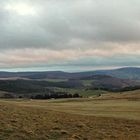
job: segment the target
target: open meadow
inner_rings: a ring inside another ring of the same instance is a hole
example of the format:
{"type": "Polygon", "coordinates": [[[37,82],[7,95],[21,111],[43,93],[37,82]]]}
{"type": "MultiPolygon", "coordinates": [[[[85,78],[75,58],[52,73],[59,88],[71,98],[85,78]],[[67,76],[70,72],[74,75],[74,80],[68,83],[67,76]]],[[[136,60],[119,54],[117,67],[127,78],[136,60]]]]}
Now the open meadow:
{"type": "Polygon", "coordinates": [[[3,99],[0,100],[0,140],[95,140],[103,140],[139,140],[140,138],[140,91],[134,91],[132,92],[128,92],[121,94],[105,94],[100,97],[86,98],[76,99],[40,100],[13,99],[9,100],[3,99]]]}

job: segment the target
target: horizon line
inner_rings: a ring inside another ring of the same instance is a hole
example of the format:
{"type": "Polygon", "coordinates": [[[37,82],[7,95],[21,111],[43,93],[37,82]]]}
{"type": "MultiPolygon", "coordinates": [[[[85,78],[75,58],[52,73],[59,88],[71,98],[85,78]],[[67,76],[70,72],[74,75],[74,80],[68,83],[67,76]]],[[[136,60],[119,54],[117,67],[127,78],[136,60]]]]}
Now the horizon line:
{"type": "Polygon", "coordinates": [[[110,68],[112,67],[106,68],[108,67],[105,68],[89,70],[74,70],[76,71],[72,70],[71,71],[63,70],[18,70],[20,71],[12,70],[14,71],[7,70],[3,70],[1,71],[0,69],[0,72],[14,73],[27,72],[62,72],[71,73],[86,72],[99,71],[110,70],[114,70],[126,68],[140,68],[140,66],[123,66],[121,67],[114,67],[110,68]]]}

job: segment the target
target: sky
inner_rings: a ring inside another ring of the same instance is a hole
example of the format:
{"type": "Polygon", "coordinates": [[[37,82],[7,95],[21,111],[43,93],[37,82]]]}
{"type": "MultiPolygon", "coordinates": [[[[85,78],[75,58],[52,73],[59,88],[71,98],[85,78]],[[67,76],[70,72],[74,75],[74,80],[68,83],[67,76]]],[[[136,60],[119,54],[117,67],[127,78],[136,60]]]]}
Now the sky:
{"type": "Polygon", "coordinates": [[[0,70],[16,71],[49,70],[78,71],[86,71],[98,69],[107,69],[127,66],[132,67],[139,67],[140,65],[140,0],[23,0],[0,0],[0,70]]]}

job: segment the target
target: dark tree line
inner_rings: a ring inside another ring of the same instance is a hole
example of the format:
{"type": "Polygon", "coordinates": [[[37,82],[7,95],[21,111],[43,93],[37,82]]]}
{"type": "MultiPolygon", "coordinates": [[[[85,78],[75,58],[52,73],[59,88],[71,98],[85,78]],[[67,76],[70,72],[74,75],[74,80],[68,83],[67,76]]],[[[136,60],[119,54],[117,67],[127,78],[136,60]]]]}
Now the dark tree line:
{"type": "Polygon", "coordinates": [[[120,92],[131,91],[140,89],[140,86],[132,86],[120,88],[110,87],[112,86],[108,87],[102,87],[104,86],[100,87],[95,87],[85,89],[87,90],[102,90],[116,92],[120,92]]]}
{"type": "Polygon", "coordinates": [[[57,93],[43,94],[45,95],[40,94],[34,95],[36,96],[31,96],[31,99],[50,99],[55,98],[53,99],[66,98],[77,98],[82,97],[77,93],[73,94],[69,94],[64,92],[57,92],[57,93]]]}

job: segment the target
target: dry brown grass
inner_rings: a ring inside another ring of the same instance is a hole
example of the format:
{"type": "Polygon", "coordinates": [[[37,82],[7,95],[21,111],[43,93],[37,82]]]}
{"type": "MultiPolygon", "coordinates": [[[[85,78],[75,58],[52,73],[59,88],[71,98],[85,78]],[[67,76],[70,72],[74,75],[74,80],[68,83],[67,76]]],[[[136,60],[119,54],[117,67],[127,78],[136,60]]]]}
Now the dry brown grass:
{"type": "Polygon", "coordinates": [[[139,112],[137,105],[139,105],[139,101],[132,101],[124,99],[125,100],[106,100],[108,101],[100,100],[93,100],[85,99],[79,100],[71,100],[67,102],[67,100],[49,101],[40,101],[10,100],[0,100],[0,140],[95,140],[140,140],[140,121],[137,117],[133,117],[128,113],[135,113],[130,111],[136,111],[136,116],[139,112]],[[115,110],[119,110],[121,107],[121,111],[124,110],[121,116],[116,114],[116,116],[110,113],[116,113],[112,111],[100,115],[97,113],[107,110],[110,105],[115,106],[115,110]],[[92,108],[96,108],[96,110],[89,110],[92,108]],[[83,109],[89,109],[87,111],[83,109]],[[71,106],[72,109],[70,109],[70,104],[71,106]]]}
{"type": "Polygon", "coordinates": [[[133,90],[135,91],[130,91],[117,93],[115,94],[116,93],[105,94],[103,95],[99,98],[96,99],[108,99],[106,100],[112,99],[116,99],[114,100],[119,99],[127,99],[132,100],[136,101],[134,100],[140,101],[140,90],[133,90]]]}

